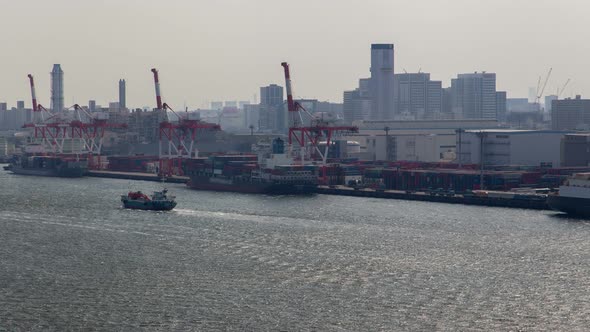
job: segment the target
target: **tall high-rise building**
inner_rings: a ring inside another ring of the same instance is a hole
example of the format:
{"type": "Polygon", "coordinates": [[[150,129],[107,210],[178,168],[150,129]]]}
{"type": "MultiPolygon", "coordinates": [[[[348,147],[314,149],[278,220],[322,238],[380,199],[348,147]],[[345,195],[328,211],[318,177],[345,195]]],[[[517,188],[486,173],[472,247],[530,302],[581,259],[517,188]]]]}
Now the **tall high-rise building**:
{"type": "Polygon", "coordinates": [[[119,82],[119,105],[120,109],[126,109],[126,82],[124,79],[120,79],[119,82]]]}
{"type": "Polygon", "coordinates": [[[496,90],[496,74],[483,72],[479,73],[475,72],[470,74],[459,74],[457,78],[451,80],[452,104],[453,111],[456,117],[466,119],[497,119],[496,90]]]}
{"type": "Polygon", "coordinates": [[[555,100],[552,101],[551,121],[553,130],[590,130],[590,99],[582,99],[580,95],[576,95],[575,99],[570,98],[555,100]]]}
{"type": "Polygon", "coordinates": [[[215,102],[211,102],[211,109],[214,110],[221,110],[223,107],[223,102],[221,101],[213,101],[215,102]]]}
{"type": "Polygon", "coordinates": [[[372,44],[371,47],[370,87],[372,102],[372,111],[371,118],[374,120],[387,120],[394,119],[395,115],[394,94],[394,44],[372,44]]]}
{"type": "Polygon", "coordinates": [[[371,109],[370,79],[360,79],[358,88],[351,91],[344,91],[343,96],[343,112],[344,120],[348,123],[359,120],[369,120],[371,115],[372,107],[371,109]]]}
{"type": "Polygon", "coordinates": [[[89,100],[89,103],[88,104],[90,112],[95,112],[96,110],[96,101],[94,100],[89,100]]]}
{"type": "Polygon", "coordinates": [[[507,95],[506,91],[497,91],[496,94],[497,119],[500,121],[506,121],[507,103],[507,95]]]}
{"type": "Polygon", "coordinates": [[[411,116],[415,119],[436,118],[440,117],[442,110],[442,85],[441,81],[430,81],[430,73],[406,73],[395,75],[394,91],[396,98],[396,113],[405,117],[411,116]]]}
{"type": "Polygon", "coordinates": [[[250,102],[248,101],[238,101],[238,108],[240,109],[244,109],[244,106],[250,104],[250,102]]]}
{"type": "Polygon", "coordinates": [[[19,110],[23,110],[25,108],[24,103],[24,101],[17,101],[17,109],[19,110]]]}
{"type": "Polygon", "coordinates": [[[51,109],[55,112],[61,112],[64,108],[64,73],[61,68],[60,64],[54,64],[51,74],[51,109]]]}
{"type": "Polygon", "coordinates": [[[558,100],[558,96],[556,95],[547,95],[549,96],[545,96],[544,110],[546,114],[547,113],[550,114],[552,109],[552,104],[553,100],[558,100]]]}
{"type": "Polygon", "coordinates": [[[282,105],[283,101],[283,87],[279,86],[275,84],[270,85],[265,87],[260,87],[260,105],[266,105],[277,106],[282,105]]]}
{"type": "Polygon", "coordinates": [[[280,131],[284,130],[287,125],[287,119],[286,112],[283,108],[283,87],[274,84],[260,88],[260,125],[262,129],[268,129],[280,131]]]}

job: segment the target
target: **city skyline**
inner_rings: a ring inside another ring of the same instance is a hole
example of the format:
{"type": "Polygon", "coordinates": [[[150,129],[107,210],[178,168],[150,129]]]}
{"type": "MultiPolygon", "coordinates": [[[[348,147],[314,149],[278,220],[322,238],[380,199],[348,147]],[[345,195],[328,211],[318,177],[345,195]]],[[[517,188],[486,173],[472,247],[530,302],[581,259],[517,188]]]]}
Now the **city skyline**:
{"type": "Polygon", "coordinates": [[[269,1],[258,1],[259,7],[233,0],[222,3],[178,1],[167,2],[165,11],[154,1],[120,3],[109,0],[98,5],[61,0],[50,3],[34,1],[34,5],[15,3],[5,9],[6,17],[0,24],[4,31],[18,26],[19,34],[0,35],[0,42],[12,48],[1,56],[4,78],[0,83],[0,100],[13,104],[18,100],[30,101],[26,76],[29,72],[36,77],[38,100],[49,105],[49,72],[53,63],[60,63],[66,75],[65,105],[96,100],[99,105],[117,100],[117,80],[124,78],[127,82],[127,104],[138,107],[154,105],[150,68],[155,67],[161,71],[163,99],[178,107],[185,103],[195,109],[215,100],[252,99],[260,86],[283,83],[280,61],[287,61],[292,65],[295,96],[342,103],[342,92],[354,89],[359,79],[370,75],[370,45],[374,43],[391,43],[395,45],[396,73],[415,72],[420,68],[447,87],[457,74],[484,71],[497,73],[497,89],[508,91],[508,97],[527,97],[529,87],[536,86],[538,76],[544,76],[550,67],[555,68],[545,94],[552,93],[568,79],[572,79],[563,96],[584,95],[590,87],[581,68],[590,51],[579,43],[588,24],[582,20],[583,8],[590,8],[588,4],[572,0],[557,4],[550,1],[523,1],[516,3],[508,1],[455,1],[447,5],[429,1],[413,4],[396,1],[368,1],[366,6],[352,8],[352,2],[326,1],[319,3],[304,1],[295,6],[269,1]],[[62,23],[45,25],[42,17],[58,16],[62,23]],[[307,17],[305,25],[287,25],[285,21],[295,21],[307,17]],[[483,11],[488,18],[498,17],[497,21],[480,19],[483,11]],[[257,10],[261,5],[268,9],[263,15],[257,10]]]}

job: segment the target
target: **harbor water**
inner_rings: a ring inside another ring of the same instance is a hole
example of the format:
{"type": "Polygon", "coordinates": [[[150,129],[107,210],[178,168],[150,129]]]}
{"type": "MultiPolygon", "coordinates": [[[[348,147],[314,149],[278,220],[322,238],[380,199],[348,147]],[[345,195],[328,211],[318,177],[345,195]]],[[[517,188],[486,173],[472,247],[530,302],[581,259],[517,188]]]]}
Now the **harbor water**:
{"type": "Polygon", "coordinates": [[[13,175],[0,169],[0,329],[49,331],[84,330],[133,331],[137,330],[262,331],[584,331],[590,327],[590,221],[570,218],[550,211],[542,211],[326,195],[304,196],[272,196],[193,191],[180,184],[166,184],[171,194],[177,196],[178,207],[169,213],[121,209],[119,196],[133,190],[148,192],[163,189],[160,183],[96,178],[64,179],[13,175]]]}

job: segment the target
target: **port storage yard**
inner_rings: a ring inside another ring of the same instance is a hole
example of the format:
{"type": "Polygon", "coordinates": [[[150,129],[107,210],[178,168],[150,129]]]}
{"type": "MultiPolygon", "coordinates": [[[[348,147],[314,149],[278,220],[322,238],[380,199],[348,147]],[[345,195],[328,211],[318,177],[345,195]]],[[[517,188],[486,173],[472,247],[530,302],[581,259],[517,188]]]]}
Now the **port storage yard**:
{"type": "MultiPolygon", "coordinates": [[[[426,189],[405,190],[385,189],[362,187],[352,187],[341,184],[335,184],[331,185],[319,185],[316,192],[319,194],[360,197],[368,197],[388,199],[395,199],[443,203],[518,208],[541,210],[548,209],[545,195],[519,193],[507,191],[495,191],[477,190],[473,192],[455,193],[451,191],[440,188],[430,190],[426,189]]],[[[184,176],[173,176],[164,179],[153,173],[137,172],[99,171],[93,170],[88,172],[88,176],[94,177],[148,181],[159,182],[163,181],[171,183],[186,183],[189,179],[184,176]]],[[[374,181],[376,172],[375,169],[369,168],[365,175],[369,175],[374,181]]],[[[430,170],[431,175],[436,173],[432,170],[430,170]]]]}
{"type": "MultiPolygon", "coordinates": [[[[408,161],[371,161],[346,158],[330,146],[340,147],[336,142],[338,137],[359,132],[357,126],[341,126],[314,117],[298,102],[293,99],[289,64],[283,62],[290,128],[285,142],[279,136],[273,139],[272,152],[244,154],[220,153],[200,157],[197,148],[197,138],[202,131],[216,132],[222,130],[219,125],[191,118],[188,114],[176,113],[161,97],[158,69],[152,68],[156,98],[156,111],[166,114],[170,112],[176,114],[177,122],[168,121],[167,116],[158,124],[159,150],[157,155],[101,156],[101,149],[105,129],[126,129],[128,125],[116,123],[87,114],[91,123],[27,123],[26,128],[34,128],[34,137],[46,145],[57,146],[60,128],[70,128],[87,147],[88,176],[94,177],[178,183],[190,183],[190,187],[199,190],[215,190],[223,187],[228,191],[259,192],[276,193],[294,193],[294,188],[306,186],[300,193],[315,193],[335,195],[409,200],[536,209],[547,209],[546,195],[536,194],[533,188],[556,188],[572,173],[590,171],[589,167],[569,168],[548,168],[529,166],[460,165],[448,163],[432,163],[408,161]],[[270,158],[260,162],[266,153],[270,153],[270,158]],[[304,118],[310,116],[309,125],[305,125],[304,118]]],[[[48,111],[36,103],[33,76],[29,75],[34,112],[48,111]]],[[[74,109],[78,116],[86,111],[75,103],[74,109]]],[[[66,154],[61,150],[54,153],[61,156],[66,154]]]]}
{"type": "MultiPolygon", "coordinates": [[[[546,194],[535,194],[535,188],[557,188],[567,176],[575,173],[590,171],[589,167],[550,168],[515,166],[494,166],[482,171],[478,169],[479,165],[461,165],[445,163],[433,163],[398,161],[394,162],[378,161],[362,161],[350,159],[332,160],[328,165],[329,175],[320,180],[315,192],[319,194],[418,201],[500,207],[534,209],[538,210],[549,209],[546,200],[546,194]],[[355,178],[360,181],[351,183],[350,178],[355,178]],[[480,184],[483,178],[483,190],[480,184]]],[[[213,169],[218,166],[220,175],[230,175],[235,173],[235,169],[217,165],[215,161],[221,157],[216,155],[194,159],[184,159],[176,173],[184,175],[162,176],[149,171],[148,164],[156,159],[144,156],[109,157],[106,170],[90,170],[88,176],[96,177],[176,183],[186,183],[190,177],[186,176],[196,169],[213,169]]]]}
{"type": "MultiPolygon", "coordinates": [[[[391,190],[358,189],[342,186],[318,186],[317,192],[321,194],[379,198],[408,200],[458,204],[474,205],[531,209],[540,210],[549,209],[546,202],[546,198],[539,195],[535,197],[524,197],[520,198],[495,196],[496,197],[457,194],[420,192],[408,192],[391,190]]],[[[502,191],[508,196],[512,193],[502,191]]]]}

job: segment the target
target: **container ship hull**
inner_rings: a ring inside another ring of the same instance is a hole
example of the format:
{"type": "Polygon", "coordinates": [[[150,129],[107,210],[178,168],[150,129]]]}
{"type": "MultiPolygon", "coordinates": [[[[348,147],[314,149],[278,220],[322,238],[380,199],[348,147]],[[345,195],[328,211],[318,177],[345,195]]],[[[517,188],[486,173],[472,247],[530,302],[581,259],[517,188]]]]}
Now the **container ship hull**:
{"type": "Polygon", "coordinates": [[[16,166],[12,166],[8,169],[15,174],[22,175],[38,176],[53,177],[60,177],[71,178],[82,177],[86,174],[86,170],[82,168],[74,168],[52,169],[44,169],[28,168],[24,168],[16,166]]]}
{"type": "Polygon", "coordinates": [[[203,176],[191,176],[190,180],[187,184],[191,189],[200,190],[232,192],[263,194],[274,195],[297,195],[312,194],[316,192],[316,186],[311,184],[294,184],[263,182],[247,182],[237,183],[229,179],[218,179],[213,177],[203,176]]]}
{"type": "Polygon", "coordinates": [[[87,162],[84,160],[74,160],[67,158],[52,156],[36,156],[22,155],[19,159],[15,159],[9,166],[9,170],[15,174],[36,176],[57,177],[65,177],[72,178],[84,176],[87,172],[87,162]]]}
{"type": "Polygon", "coordinates": [[[567,197],[555,195],[548,197],[547,202],[550,208],[554,210],[562,212],[575,216],[590,218],[590,199],[573,197],[567,197]]]}

